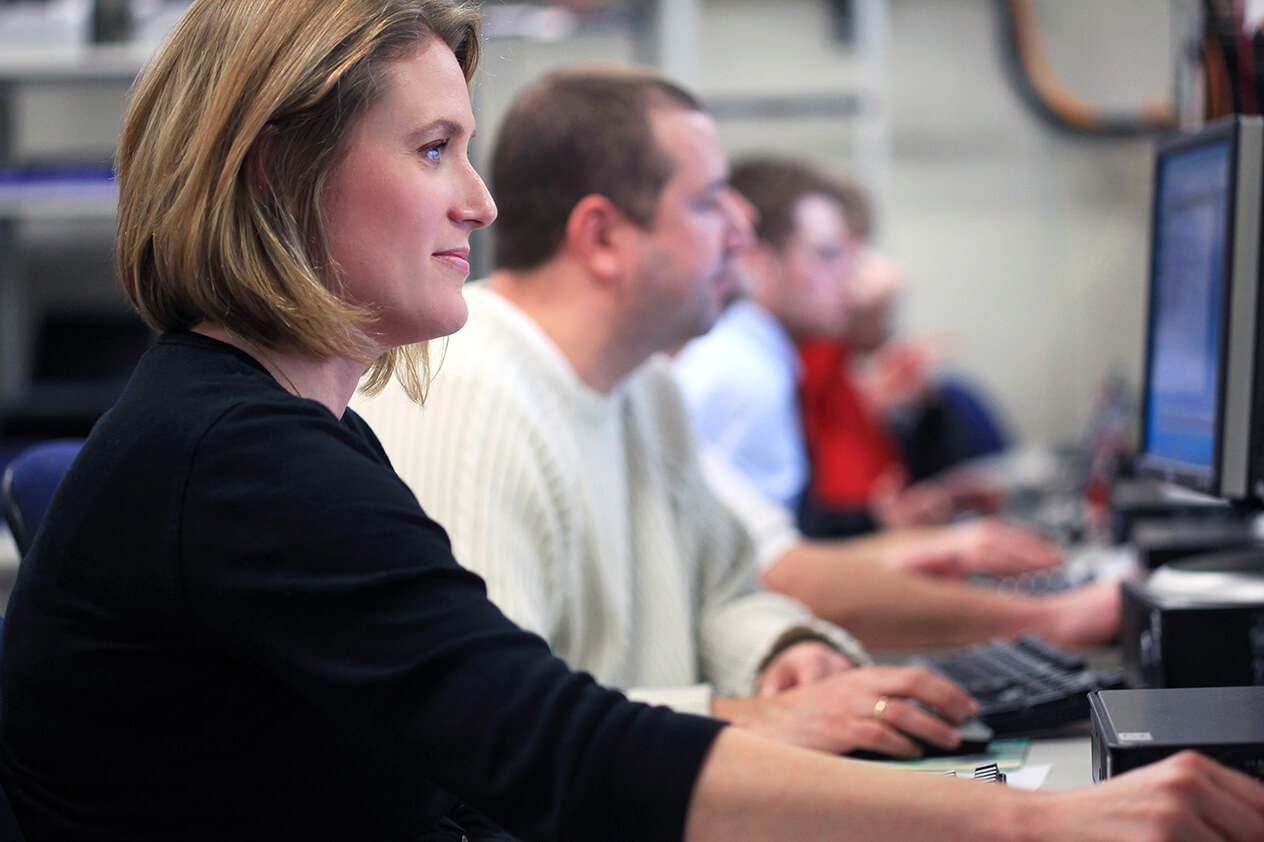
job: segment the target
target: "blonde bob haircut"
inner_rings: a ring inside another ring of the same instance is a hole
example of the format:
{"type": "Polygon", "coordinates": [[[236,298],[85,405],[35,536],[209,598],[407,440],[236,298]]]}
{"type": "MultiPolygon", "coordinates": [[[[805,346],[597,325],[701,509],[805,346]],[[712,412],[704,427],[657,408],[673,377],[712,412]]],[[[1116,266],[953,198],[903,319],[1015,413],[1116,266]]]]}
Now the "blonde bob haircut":
{"type": "Polygon", "coordinates": [[[137,81],[124,122],[115,163],[119,190],[115,263],[123,288],[146,322],[159,331],[186,329],[208,319],[261,346],[290,348],[317,359],[350,358],[371,366],[365,391],[379,391],[395,373],[412,399],[421,401],[430,372],[425,344],[376,354],[373,308],[351,304],[342,296],[338,270],[328,251],[328,223],[323,194],[333,170],[344,157],[352,128],[391,83],[390,65],[432,40],[452,48],[469,83],[478,62],[479,20],[473,8],[451,0],[195,0],[137,81]]]}

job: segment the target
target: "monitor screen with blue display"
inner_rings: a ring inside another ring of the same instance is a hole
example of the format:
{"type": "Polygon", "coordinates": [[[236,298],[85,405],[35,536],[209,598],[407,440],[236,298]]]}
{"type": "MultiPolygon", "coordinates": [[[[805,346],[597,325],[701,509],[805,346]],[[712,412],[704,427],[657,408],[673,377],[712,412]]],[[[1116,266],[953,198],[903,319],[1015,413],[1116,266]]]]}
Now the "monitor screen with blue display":
{"type": "Polygon", "coordinates": [[[1145,386],[1142,407],[1141,465],[1149,472],[1216,496],[1245,499],[1253,494],[1249,479],[1254,472],[1257,380],[1261,176],[1264,129],[1259,117],[1236,117],[1159,141],[1155,159],[1145,386]]]}
{"type": "Polygon", "coordinates": [[[1214,463],[1217,401],[1224,353],[1222,311],[1229,246],[1231,138],[1187,149],[1159,161],[1157,166],[1150,320],[1153,342],[1149,363],[1151,391],[1144,418],[1149,454],[1185,465],[1192,471],[1211,471],[1214,463]]]}

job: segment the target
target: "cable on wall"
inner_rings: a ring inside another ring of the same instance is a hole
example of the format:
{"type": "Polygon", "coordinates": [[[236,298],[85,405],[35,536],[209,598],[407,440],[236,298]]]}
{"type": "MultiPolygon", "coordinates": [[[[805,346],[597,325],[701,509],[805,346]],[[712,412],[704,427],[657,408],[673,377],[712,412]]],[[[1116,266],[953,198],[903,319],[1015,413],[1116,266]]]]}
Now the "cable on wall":
{"type": "Polygon", "coordinates": [[[1008,73],[1022,99],[1039,118],[1059,129],[1083,135],[1105,137],[1134,137],[1171,129],[1176,126],[1175,107],[1168,102],[1139,103],[1134,111],[1126,113],[1108,112],[1070,90],[1057,78],[1044,51],[1032,0],[996,0],[1002,27],[1002,51],[1008,73]]]}

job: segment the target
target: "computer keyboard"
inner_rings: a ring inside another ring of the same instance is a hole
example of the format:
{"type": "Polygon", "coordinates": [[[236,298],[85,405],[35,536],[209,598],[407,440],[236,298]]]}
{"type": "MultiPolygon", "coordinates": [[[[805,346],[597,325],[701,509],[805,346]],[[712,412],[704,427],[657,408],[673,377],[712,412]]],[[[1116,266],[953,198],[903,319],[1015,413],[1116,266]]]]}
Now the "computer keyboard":
{"type": "Polygon", "coordinates": [[[1127,544],[1106,546],[1093,544],[1087,544],[1068,550],[1065,560],[1056,567],[996,578],[980,577],[975,583],[996,586],[1001,592],[1028,595],[1041,595],[1061,592],[1099,581],[1118,581],[1131,577],[1141,570],[1136,548],[1127,544]]]}
{"type": "Polygon", "coordinates": [[[980,703],[979,719],[991,727],[997,736],[1016,736],[1050,729],[1089,718],[1088,692],[1099,689],[1117,689],[1125,686],[1122,672],[1090,669],[1082,657],[1029,633],[1012,642],[997,639],[962,650],[910,659],[909,664],[928,668],[948,677],[971,693],[980,703]]]}

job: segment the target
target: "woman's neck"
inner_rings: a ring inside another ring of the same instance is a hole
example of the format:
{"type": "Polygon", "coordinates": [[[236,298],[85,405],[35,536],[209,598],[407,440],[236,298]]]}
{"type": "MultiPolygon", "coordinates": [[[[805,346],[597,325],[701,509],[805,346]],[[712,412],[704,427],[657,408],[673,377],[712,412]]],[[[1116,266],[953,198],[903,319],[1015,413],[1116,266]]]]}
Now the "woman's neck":
{"type": "Polygon", "coordinates": [[[216,322],[207,321],[194,326],[193,331],[228,344],[249,355],[263,366],[283,388],[299,397],[314,400],[326,406],[336,418],[341,418],[360,380],[367,368],[364,363],[343,358],[320,360],[283,348],[268,348],[216,322]]]}

